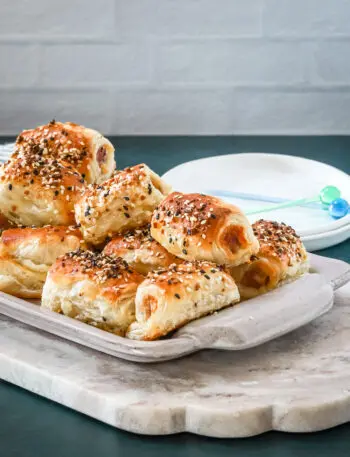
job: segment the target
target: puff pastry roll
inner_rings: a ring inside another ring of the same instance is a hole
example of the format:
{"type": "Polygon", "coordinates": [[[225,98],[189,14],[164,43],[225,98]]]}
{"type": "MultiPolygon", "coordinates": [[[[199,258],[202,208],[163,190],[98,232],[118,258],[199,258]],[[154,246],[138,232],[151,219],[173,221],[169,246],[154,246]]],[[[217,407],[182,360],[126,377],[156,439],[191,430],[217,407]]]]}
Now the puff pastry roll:
{"type": "Polygon", "coordinates": [[[151,236],[172,254],[186,260],[205,260],[230,266],[234,266],[248,261],[251,255],[258,252],[259,244],[247,219],[240,209],[217,198],[200,194],[182,194],[177,191],[169,195],[159,206],[157,211],[153,213],[151,228],[151,236]]]}
{"type": "Polygon", "coordinates": [[[239,298],[238,288],[230,275],[222,268],[208,262],[188,262],[173,266],[166,270],[150,273],[138,289],[135,302],[136,306],[136,321],[130,325],[127,334],[127,338],[142,340],[153,340],[161,337],[193,320],[238,302],[239,298]]]}
{"type": "Polygon", "coordinates": [[[74,203],[81,195],[81,191],[85,188],[84,181],[79,173],[68,164],[55,159],[43,158],[39,153],[34,156],[28,156],[15,153],[10,160],[0,167],[0,210],[9,220],[18,225],[30,226],[59,225],[71,225],[75,223],[74,212],[74,203]]]}
{"type": "Polygon", "coordinates": [[[150,272],[159,269],[163,269],[175,263],[181,261],[167,251],[156,241],[150,236],[150,227],[146,225],[146,227],[129,232],[124,235],[118,235],[111,240],[105,247],[103,251],[106,255],[114,256],[123,258],[131,267],[141,274],[146,275],[150,272]]]}
{"type": "Polygon", "coordinates": [[[135,300],[136,290],[144,277],[131,269],[126,262],[119,258],[113,258],[100,253],[78,250],[66,254],[58,259],[49,271],[44,287],[42,299],[42,306],[46,308],[120,335],[123,335],[126,329],[135,318],[135,300]]]}
{"type": "Polygon", "coordinates": [[[248,263],[235,267],[230,270],[233,277],[238,285],[242,299],[248,299],[264,293],[275,288],[283,283],[297,278],[309,270],[309,265],[307,253],[303,244],[293,228],[285,224],[263,220],[259,220],[253,224],[254,235],[258,238],[260,245],[260,249],[257,255],[252,256],[248,263]]]}
{"type": "Polygon", "coordinates": [[[114,148],[110,141],[97,131],[69,122],[65,123],[57,122],[53,120],[49,124],[30,130],[25,130],[18,136],[15,147],[15,151],[23,155],[35,156],[39,153],[44,157],[53,158],[65,161],[74,167],[83,177],[89,183],[99,183],[109,178],[115,169],[114,148]]]}
{"type": "Polygon", "coordinates": [[[75,214],[77,223],[81,225],[82,232],[85,240],[95,245],[103,243],[107,237],[111,237],[115,234],[122,233],[142,226],[150,222],[153,211],[170,189],[155,173],[144,164],[140,164],[117,173],[111,178],[100,185],[89,186],[80,200],[75,206],[75,214]]]}
{"type": "Polygon", "coordinates": [[[40,298],[47,273],[50,267],[55,261],[57,257],[62,255],[67,252],[84,246],[80,231],[75,227],[56,227],[49,226],[41,228],[16,228],[3,231],[0,240],[0,290],[9,294],[25,298],[40,298]]]}
{"type": "Polygon", "coordinates": [[[1,212],[0,214],[0,233],[4,230],[8,229],[9,228],[13,228],[16,226],[8,220],[1,212]]]}

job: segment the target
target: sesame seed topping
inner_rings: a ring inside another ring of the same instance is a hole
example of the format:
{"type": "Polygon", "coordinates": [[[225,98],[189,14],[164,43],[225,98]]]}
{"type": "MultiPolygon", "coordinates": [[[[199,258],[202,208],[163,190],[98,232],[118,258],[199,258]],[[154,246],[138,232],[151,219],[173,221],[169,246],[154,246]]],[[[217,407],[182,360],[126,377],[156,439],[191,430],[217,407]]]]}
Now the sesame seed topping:
{"type": "Polygon", "coordinates": [[[69,268],[70,271],[79,271],[84,274],[88,274],[95,281],[99,283],[103,283],[110,279],[121,279],[125,281],[131,280],[130,276],[134,273],[133,271],[125,261],[119,257],[114,257],[108,256],[102,253],[95,252],[78,249],[78,250],[70,252],[59,258],[59,266],[65,268],[69,268]]]}
{"type": "Polygon", "coordinates": [[[252,256],[251,261],[256,260],[261,255],[268,255],[277,257],[281,259],[285,259],[290,265],[296,260],[301,257],[306,258],[306,251],[299,237],[293,228],[283,223],[279,223],[274,221],[267,221],[262,219],[252,224],[253,231],[259,242],[260,246],[260,250],[258,256],[252,256]]]}

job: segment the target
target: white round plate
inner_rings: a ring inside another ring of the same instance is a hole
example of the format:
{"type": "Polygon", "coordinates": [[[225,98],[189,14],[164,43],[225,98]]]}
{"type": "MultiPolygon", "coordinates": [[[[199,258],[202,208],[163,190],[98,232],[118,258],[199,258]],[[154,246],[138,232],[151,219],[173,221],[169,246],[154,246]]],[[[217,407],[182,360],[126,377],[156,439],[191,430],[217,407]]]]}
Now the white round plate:
{"type": "MultiPolygon", "coordinates": [[[[162,177],[176,190],[184,192],[199,192],[219,197],[240,207],[246,212],[272,205],[275,201],[296,199],[317,196],[322,188],[328,185],[336,185],[341,191],[342,197],[350,201],[350,176],[338,169],[320,162],[293,156],[261,153],[244,153],[210,157],[192,161],[180,165],[166,172],[162,177]]],[[[338,220],[331,218],[327,211],[323,210],[318,203],[307,206],[276,210],[269,212],[248,216],[251,222],[261,218],[277,220],[291,225],[303,238],[328,233],[328,240],[332,239],[329,232],[347,226],[348,237],[350,237],[350,214],[338,220]]],[[[338,243],[334,237],[335,242],[327,246],[338,243]]]]}
{"type": "Polygon", "coordinates": [[[311,252],[323,249],[339,244],[344,241],[350,238],[350,225],[347,225],[328,232],[323,233],[311,236],[303,236],[302,240],[307,250],[311,252]]]}
{"type": "Polygon", "coordinates": [[[2,162],[6,162],[12,153],[14,149],[14,143],[8,143],[0,145],[0,163],[2,162]]]}

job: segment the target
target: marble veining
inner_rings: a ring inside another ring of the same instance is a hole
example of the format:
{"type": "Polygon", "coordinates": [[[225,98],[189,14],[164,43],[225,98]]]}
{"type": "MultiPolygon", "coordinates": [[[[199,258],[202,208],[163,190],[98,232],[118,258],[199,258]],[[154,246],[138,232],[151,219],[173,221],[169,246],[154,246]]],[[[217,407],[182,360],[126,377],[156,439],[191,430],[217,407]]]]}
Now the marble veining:
{"type": "Polygon", "coordinates": [[[307,432],[325,429],[350,420],[350,283],[336,291],[334,307],[327,313],[305,326],[286,335],[255,348],[238,351],[205,350],[177,360],[154,364],[139,364],[109,356],[24,325],[4,316],[0,316],[0,376],[6,380],[119,428],[142,434],[166,434],[187,431],[203,435],[221,437],[238,437],[255,435],[271,429],[292,432],[307,432]]]}

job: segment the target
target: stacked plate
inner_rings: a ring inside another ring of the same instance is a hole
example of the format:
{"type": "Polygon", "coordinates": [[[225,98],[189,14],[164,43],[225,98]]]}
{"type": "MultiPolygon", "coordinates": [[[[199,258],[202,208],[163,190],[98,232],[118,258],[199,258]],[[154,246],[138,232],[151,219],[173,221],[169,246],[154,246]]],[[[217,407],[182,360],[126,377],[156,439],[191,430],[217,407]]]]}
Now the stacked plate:
{"type": "Polygon", "coordinates": [[[6,143],[8,144],[0,145],[0,162],[5,162],[11,154],[13,150],[14,146],[14,143],[6,143]]]}
{"type": "MultiPolygon", "coordinates": [[[[342,198],[350,201],[350,176],[340,170],[320,162],[292,156],[256,153],[244,153],[231,155],[217,156],[193,161],[182,164],[166,172],[162,177],[177,190],[184,192],[200,192],[216,196],[235,204],[247,212],[258,210],[274,204],[296,199],[317,197],[322,189],[328,185],[334,185],[340,189],[342,198]]],[[[257,213],[249,217],[251,222],[261,218],[284,222],[294,227],[301,237],[309,252],[329,247],[344,241],[350,237],[350,214],[338,220],[333,219],[319,202],[302,206],[276,210],[268,212],[257,213]]]]}
{"type": "MultiPolygon", "coordinates": [[[[343,197],[350,202],[350,176],[340,170],[320,162],[293,156],[258,153],[245,153],[229,155],[217,156],[191,161],[180,165],[163,174],[163,178],[173,186],[174,190],[185,192],[199,192],[216,196],[237,205],[247,212],[256,211],[267,206],[285,201],[317,196],[322,188],[328,185],[333,185],[339,188],[343,197]]],[[[308,250],[313,251],[329,247],[342,242],[350,238],[350,214],[338,220],[333,219],[319,202],[298,207],[276,210],[261,214],[257,213],[249,217],[251,222],[261,218],[276,220],[293,226],[300,235],[308,250]]],[[[0,162],[6,161],[12,152],[14,143],[0,145],[0,162]]]]}

